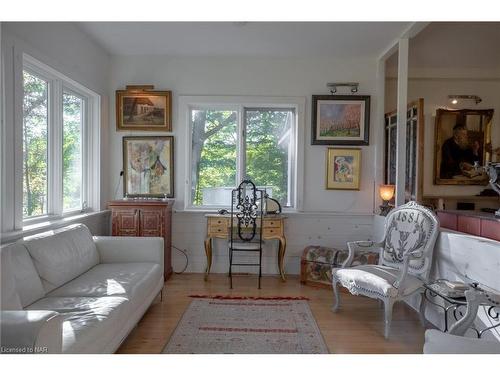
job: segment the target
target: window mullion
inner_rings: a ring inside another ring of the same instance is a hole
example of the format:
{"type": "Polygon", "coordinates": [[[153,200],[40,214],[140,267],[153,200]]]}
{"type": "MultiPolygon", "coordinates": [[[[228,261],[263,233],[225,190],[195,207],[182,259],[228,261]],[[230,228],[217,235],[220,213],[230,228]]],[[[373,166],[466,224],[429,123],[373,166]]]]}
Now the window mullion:
{"type": "Polygon", "coordinates": [[[63,136],[63,120],[62,97],[63,89],[61,80],[56,79],[52,81],[52,88],[50,91],[50,107],[51,113],[49,113],[49,161],[48,165],[49,183],[49,214],[58,215],[62,215],[62,176],[63,144],[62,140],[63,136]]]}
{"type": "Polygon", "coordinates": [[[237,162],[237,177],[236,186],[246,177],[246,138],[245,109],[243,106],[239,106],[238,115],[238,139],[237,162]]]}

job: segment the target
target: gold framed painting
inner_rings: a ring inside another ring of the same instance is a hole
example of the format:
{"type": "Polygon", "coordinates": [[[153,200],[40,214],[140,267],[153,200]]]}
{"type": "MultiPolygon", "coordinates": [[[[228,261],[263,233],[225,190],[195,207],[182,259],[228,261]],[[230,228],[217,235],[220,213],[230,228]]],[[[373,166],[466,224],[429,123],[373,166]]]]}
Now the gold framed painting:
{"type": "Polygon", "coordinates": [[[457,110],[437,109],[436,113],[435,132],[434,175],[434,185],[487,185],[489,179],[487,174],[480,169],[474,167],[474,165],[486,165],[491,159],[492,146],[491,141],[492,121],[494,110],[490,109],[481,110],[463,109],[457,110]]]}
{"type": "Polygon", "coordinates": [[[326,155],[326,189],[338,190],[359,190],[360,184],[361,154],[361,148],[328,148],[326,155]]]}
{"type": "Polygon", "coordinates": [[[124,196],[135,197],[165,197],[172,198],[174,195],[174,162],[173,158],[174,152],[174,136],[151,136],[135,137],[123,137],[123,160],[124,182],[124,196]]]}
{"type": "Polygon", "coordinates": [[[116,127],[118,131],[132,130],[147,131],[161,131],[172,132],[171,113],[171,91],[135,90],[116,90],[116,127]]]}

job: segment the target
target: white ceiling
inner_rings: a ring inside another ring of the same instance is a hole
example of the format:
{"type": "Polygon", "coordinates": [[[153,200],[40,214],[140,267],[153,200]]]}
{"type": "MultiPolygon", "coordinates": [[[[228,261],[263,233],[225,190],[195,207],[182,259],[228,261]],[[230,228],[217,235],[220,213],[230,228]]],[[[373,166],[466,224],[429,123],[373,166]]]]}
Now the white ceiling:
{"type": "Polygon", "coordinates": [[[112,55],[157,55],[180,56],[258,56],[281,57],[308,57],[312,56],[329,57],[343,57],[352,58],[378,55],[394,41],[411,24],[406,22],[319,22],[315,23],[299,22],[168,22],[78,22],[78,26],[112,55]]]}
{"type": "MultiPolygon", "coordinates": [[[[410,40],[409,53],[409,69],[466,69],[470,68],[487,69],[500,68],[500,22],[436,22],[430,24],[418,34],[410,40]]],[[[397,53],[387,61],[388,68],[393,70],[397,68],[397,53]]]]}

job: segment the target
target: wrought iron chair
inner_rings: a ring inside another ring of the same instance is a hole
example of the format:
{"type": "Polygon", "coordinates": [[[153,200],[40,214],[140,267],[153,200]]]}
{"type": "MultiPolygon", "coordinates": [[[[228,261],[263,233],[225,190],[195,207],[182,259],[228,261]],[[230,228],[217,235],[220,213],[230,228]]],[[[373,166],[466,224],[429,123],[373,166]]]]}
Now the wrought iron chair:
{"type": "Polygon", "coordinates": [[[345,287],[354,295],[362,295],[383,301],[385,308],[385,337],[388,338],[392,319],[392,312],[394,303],[416,293],[421,293],[423,289],[423,284],[428,281],[428,276],[431,268],[433,251],[439,228],[437,219],[433,212],[414,202],[410,202],[391,211],[385,219],[385,235],[381,242],[364,241],[348,242],[349,256],[340,268],[333,268],[332,273],[332,280],[335,302],[334,300],[333,312],[337,311],[340,305],[339,284],[345,287]],[[362,265],[350,267],[355,255],[370,252],[379,252],[379,265],[362,265]]]}
{"type": "Polygon", "coordinates": [[[229,249],[229,266],[230,288],[233,286],[232,273],[233,266],[259,266],[258,283],[258,288],[261,289],[262,263],[262,227],[261,223],[263,212],[263,201],[265,192],[256,188],[255,184],[249,180],[243,180],[237,188],[232,191],[230,230],[228,245],[229,249]],[[257,252],[259,256],[259,263],[233,263],[235,252],[257,252]]]}

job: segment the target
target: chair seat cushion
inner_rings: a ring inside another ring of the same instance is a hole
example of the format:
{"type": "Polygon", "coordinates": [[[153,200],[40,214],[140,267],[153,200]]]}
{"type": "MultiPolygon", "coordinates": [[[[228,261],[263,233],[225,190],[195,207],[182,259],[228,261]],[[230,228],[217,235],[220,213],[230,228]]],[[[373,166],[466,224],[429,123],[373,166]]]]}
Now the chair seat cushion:
{"type": "MultiPolygon", "coordinates": [[[[398,293],[398,289],[393,286],[401,271],[390,267],[378,265],[360,265],[355,267],[334,269],[333,275],[336,281],[340,282],[342,286],[346,287],[353,294],[359,294],[371,296],[390,297],[396,297],[398,293]]],[[[420,288],[424,284],[421,280],[408,273],[404,284],[399,287],[402,291],[402,296],[408,295],[420,288]]]]}
{"type": "Polygon", "coordinates": [[[51,297],[92,297],[115,296],[126,296],[132,298],[137,295],[148,295],[155,287],[158,282],[163,276],[159,265],[154,263],[118,263],[108,264],[104,263],[96,266],[75,279],[48,294],[51,297]]]}
{"type": "Polygon", "coordinates": [[[63,318],[63,326],[62,353],[101,353],[106,350],[107,345],[114,340],[115,336],[119,334],[121,329],[129,314],[129,301],[123,297],[46,297],[29,306],[26,310],[49,310],[58,312],[63,318]]]}

